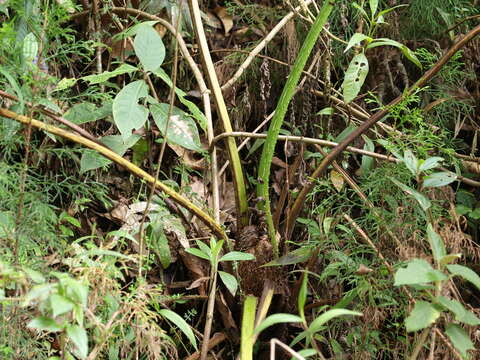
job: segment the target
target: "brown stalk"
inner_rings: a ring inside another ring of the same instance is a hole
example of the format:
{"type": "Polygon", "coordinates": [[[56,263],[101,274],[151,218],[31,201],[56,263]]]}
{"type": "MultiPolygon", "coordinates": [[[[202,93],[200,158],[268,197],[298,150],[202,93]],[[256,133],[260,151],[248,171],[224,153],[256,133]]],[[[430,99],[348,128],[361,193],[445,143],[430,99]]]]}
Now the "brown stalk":
{"type": "Polygon", "coordinates": [[[390,109],[401,102],[405,98],[424,85],[437,74],[453,55],[461,49],[466,44],[480,33],[480,25],[472,30],[457,42],[439,59],[437,63],[420,78],[405,94],[398,97],[392,101],[381,110],[376,113],[352,132],[336,147],[325,157],[319,166],[311,176],[309,181],[304,186],[300,192],[292,208],[286,227],[287,240],[291,237],[296,220],[299,215],[308,194],[313,188],[315,183],[315,179],[319,178],[326,170],[329,165],[347,148],[349,144],[359,137],[385,116],[389,113],[390,109]]]}

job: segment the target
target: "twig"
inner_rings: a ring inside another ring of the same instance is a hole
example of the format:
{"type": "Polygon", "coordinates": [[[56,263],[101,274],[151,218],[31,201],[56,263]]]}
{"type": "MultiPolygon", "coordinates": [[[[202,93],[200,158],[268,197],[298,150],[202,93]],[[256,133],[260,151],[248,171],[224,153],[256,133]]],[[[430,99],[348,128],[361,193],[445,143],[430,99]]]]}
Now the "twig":
{"type": "Polygon", "coordinates": [[[166,185],[159,181],[137,166],[107,148],[89,140],[65,130],[19,114],[0,107],[0,115],[17,121],[26,124],[30,123],[34,127],[62,137],[89,148],[95,150],[110,160],[123,167],[134,175],[144,180],[151,185],[156,187],[164,193],[172,198],[175,202],[184,207],[199,218],[205,225],[211,229],[214,234],[227,241],[228,238],[221,226],[216,222],[207,214],[201,209],[186,198],[182,196],[166,185]]]}
{"type": "Polygon", "coordinates": [[[295,358],[295,359],[300,360],[306,360],[304,357],[279,340],[273,337],[270,341],[270,360],[275,360],[276,358],[275,353],[275,349],[276,345],[280,346],[282,348],[295,358]]]}
{"type": "MultiPolygon", "coordinates": [[[[60,116],[57,115],[52,111],[43,107],[35,105],[29,102],[24,102],[27,106],[39,111],[56,121],[63,124],[79,134],[80,135],[100,145],[105,146],[97,139],[92,135],[77,125],[60,116]]],[[[0,89],[0,96],[15,101],[21,101],[17,97],[11,94],[7,93],[0,89]]]]}
{"type": "Polygon", "coordinates": [[[314,186],[315,180],[323,174],[332,161],[336,159],[349,145],[353,141],[370,128],[389,113],[390,109],[401,102],[404,98],[410,95],[419,88],[425,85],[430,79],[434,77],[453,55],[463,47],[467,43],[480,33],[480,25],[472,30],[450,48],[438,61],[432,68],[428,71],[410,88],[406,91],[404,95],[398,97],[392,101],[385,107],[376,113],[352,132],[336,147],[326,156],[299,193],[291,210],[291,215],[287,224],[287,239],[291,237],[296,220],[299,215],[307,196],[314,186]]]}
{"type": "MultiPolygon", "coordinates": [[[[209,351],[222,342],[226,340],[226,338],[227,338],[225,334],[221,332],[216,332],[211,338],[208,343],[208,349],[209,351]]],[[[198,351],[184,359],[187,360],[196,360],[200,358],[200,352],[198,351]]]]}

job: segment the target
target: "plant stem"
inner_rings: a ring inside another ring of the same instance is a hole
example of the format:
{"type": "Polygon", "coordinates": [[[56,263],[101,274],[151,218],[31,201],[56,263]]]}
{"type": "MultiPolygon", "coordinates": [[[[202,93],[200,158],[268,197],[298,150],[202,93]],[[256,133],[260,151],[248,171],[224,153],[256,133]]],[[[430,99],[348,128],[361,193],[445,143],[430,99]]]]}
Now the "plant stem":
{"type": "Polygon", "coordinates": [[[212,279],[210,292],[208,300],[206,318],[202,345],[201,352],[200,360],[206,360],[208,354],[209,342],[212,326],[215,301],[216,286],[217,280],[217,276],[218,258],[212,265],[211,263],[212,268],[211,275],[212,279]]]}
{"type": "Polygon", "coordinates": [[[290,102],[295,92],[298,82],[311,52],[333,8],[333,2],[326,1],[323,6],[312,27],[308,33],[290,74],[280,97],[271,123],[268,132],[266,141],[263,147],[258,174],[257,196],[263,198],[264,202],[259,204],[265,212],[269,235],[275,257],[279,256],[278,242],[276,236],[276,230],[274,225],[270,206],[269,191],[269,181],[271,165],[275,147],[279,133],[281,127],[290,102]]]}
{"type": "Polygon", "coordinates": [[[425,328],[422,332],[416,343],[413,351],[410,357],[409,356],[409,360],[416,360],[425,342],[430,330],[430,328],[425,328]]]}

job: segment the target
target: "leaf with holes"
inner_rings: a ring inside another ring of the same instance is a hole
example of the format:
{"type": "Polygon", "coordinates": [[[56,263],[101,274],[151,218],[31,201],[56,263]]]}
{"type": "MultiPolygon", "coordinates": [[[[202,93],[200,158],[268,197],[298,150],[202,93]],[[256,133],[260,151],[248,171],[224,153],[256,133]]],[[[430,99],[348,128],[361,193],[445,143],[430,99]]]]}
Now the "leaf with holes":
{"type": "MultiPolygon", "coordinates": [[[[201,151],[200,140],[198,130],[195,123],[192,118],[179,108],[173,107],[172,114],[168,123],[168,128],[166,136],[167,138],[167,142],[184,147],[190,150],[201,151]]],[[[150,109],[155,122],[161,133],[165,136],[165,130],[167,125],[167,121],[169,108],[169,104],[164,103],[158,104],[151,105],[150,109]]]]}
{"type": "Polygon", "coordinates": [[[126,140],[132,135],[132,130],[141,128],[147,120],[148,114],[148,109],[138,103],[140,99],[146,97],[148,94],[148,88],[146,83],[142,80],[138,80],[126,85],[117,95],[114,100],[112,108],[114,121],[121,134],[123,139],[126,140]]]}
{"type": "Polygon", "coordinates": [[[368,61],[364,53],[361,53],[354,56],[346,72],[344,81],[342,85],[343,91],[343,95],[345,103],[349,103],[358,95],[365,80],[369,70],[369,66],[368,61]]]}

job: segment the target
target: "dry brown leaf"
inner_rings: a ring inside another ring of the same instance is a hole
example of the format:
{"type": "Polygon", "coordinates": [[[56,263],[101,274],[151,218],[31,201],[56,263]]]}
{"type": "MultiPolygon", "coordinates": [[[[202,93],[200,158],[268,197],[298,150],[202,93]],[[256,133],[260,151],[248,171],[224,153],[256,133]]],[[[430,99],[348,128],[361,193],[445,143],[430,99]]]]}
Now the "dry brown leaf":
{"type": "Polygon", "coordinates": [[[191,150],[188,150],[182,147],[177,145],[169,144],[168,146],[180,157],[183,163],[189,167],[190,167],[195,170],[204,170],[205,168],[205,162],[204,158],[197,159],[196,160],[194,156],[196,152],[191,150]]]}
{"type": "Polygon", "coordinates": [[[372,272],[373,270],[362,264],[360,264],[355,273],[358,275],[365,275],[372,272]]]}
{"type": "Polygon", "coordinates": [[[340,173],[334,170],[332,170],[330,174],[330,178],[335,189],[339,192],[341,191],[344,185],[344,179],[340,173]]]}
{"type": "Polygon", "coordinates": [[[468,161],[463,161],[462,163],[467,171],[475,174],[480,175],[480,164],[476,162],[468,161]]]}
{"type": "Polygon", "coordinates": [[[229,15],[226,8],[221,6],[217,6],[213,11],[220,20],[223,26],[225,36],[227,36],[233,26],[233,19],[231,15],[229,15]]]}

